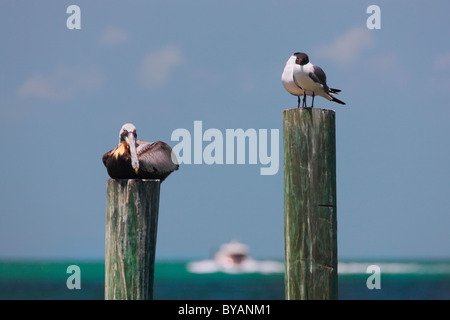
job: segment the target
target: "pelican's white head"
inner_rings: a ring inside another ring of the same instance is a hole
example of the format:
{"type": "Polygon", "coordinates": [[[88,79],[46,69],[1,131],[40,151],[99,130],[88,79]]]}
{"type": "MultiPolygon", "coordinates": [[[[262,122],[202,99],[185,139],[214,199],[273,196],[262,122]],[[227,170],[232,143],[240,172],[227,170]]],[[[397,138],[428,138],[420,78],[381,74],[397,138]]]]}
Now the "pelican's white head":
{"type": "Polygon", "coordinates": [[[137,137],[136,128],[133,124],[129,123],[125,123],[120,130],[119,135],[119,139],[120,143],[126,143],[128,149],[129,149],[131,157],[131,164],[137,175],[139,168],[139,162],[136,149],[137,145],[137,141],[136,143],[137,137]]]}

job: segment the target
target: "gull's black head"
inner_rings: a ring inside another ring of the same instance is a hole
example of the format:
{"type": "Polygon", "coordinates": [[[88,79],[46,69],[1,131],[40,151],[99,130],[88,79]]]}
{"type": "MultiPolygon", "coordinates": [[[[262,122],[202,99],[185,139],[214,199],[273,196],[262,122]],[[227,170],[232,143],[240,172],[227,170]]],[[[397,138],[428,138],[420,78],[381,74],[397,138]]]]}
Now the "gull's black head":
{"type": "Polygon", "coordinates": [[[304,65],[308,63],[309,63],[309,58],[307,54],[301,52],[297,52],[293,54],[295,55],[293,56],[297,56],[296,57],[295,63],[299,65],[304,65]]]}

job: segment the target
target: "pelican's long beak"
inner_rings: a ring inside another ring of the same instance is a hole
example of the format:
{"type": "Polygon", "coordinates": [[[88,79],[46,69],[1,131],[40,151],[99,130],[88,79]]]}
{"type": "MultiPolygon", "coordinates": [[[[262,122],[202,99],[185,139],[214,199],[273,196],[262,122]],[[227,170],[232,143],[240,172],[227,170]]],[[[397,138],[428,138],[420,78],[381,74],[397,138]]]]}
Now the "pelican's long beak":
{"type": "Polygon", "coordinates": [[[137,154],[136,145],[136,140],[133,133],[131,132],[129,132],[126,137],[125,140],[129,147],[130,151],[132,168],[135,170],[136,174],[138,173],[139,167],[139,162],[137,154]]]}

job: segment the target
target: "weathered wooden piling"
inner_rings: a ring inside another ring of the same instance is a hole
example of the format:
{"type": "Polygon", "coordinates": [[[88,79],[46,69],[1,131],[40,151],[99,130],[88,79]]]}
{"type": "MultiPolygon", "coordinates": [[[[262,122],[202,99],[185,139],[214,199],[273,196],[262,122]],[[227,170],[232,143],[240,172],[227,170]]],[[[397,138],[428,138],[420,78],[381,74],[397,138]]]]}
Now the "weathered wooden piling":
{"type": "Polygon", "coordinates": [[[107,186],[106,224],[105,259],[105,300],[147,300],[153,298],[153,288],[154,266],[157,232],[160,186],[160,180],[120,179],[108,179],[107,186]]]}
{"type": "Polygon", "coordinates": [[[335,111],[312,108],[298,108],[283,111],[284,181],[285,251],[285,291],[286,299],[292,300],[303,299],[337,299],[338,292],[337,275],[337,227],[336,204],[336,155],[335,132],[335,111]]]}

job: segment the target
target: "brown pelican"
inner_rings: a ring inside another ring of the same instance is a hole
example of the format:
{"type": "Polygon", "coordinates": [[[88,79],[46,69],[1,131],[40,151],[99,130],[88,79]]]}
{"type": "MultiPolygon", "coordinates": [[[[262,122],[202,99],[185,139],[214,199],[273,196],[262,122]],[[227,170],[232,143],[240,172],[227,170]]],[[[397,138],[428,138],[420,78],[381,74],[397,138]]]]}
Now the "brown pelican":
{"type": "Polygon", "coordinates": [[[122,126],[119,133],[119,145],[114,149],[103,154],[103,162],[107,169],[109,176],[114,179],[160,179],[162,181],[171,173],[179,167],[178,162],[170,146],[161,141],[150,143],[145,141],[137,140],[136,128],[132,123],[127,123],[122,126]]]}

